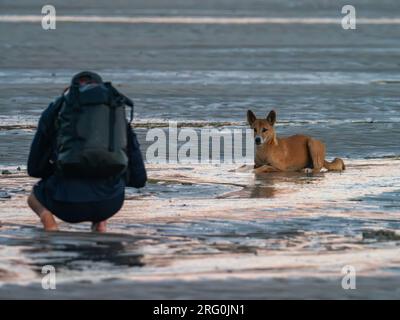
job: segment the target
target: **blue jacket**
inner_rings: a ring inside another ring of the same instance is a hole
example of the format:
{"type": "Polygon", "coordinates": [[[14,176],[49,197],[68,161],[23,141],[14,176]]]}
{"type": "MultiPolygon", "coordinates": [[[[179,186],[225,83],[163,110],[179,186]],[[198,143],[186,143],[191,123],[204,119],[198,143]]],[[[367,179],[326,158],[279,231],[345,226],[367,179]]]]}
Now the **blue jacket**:
{"type": "Polygon", "coordinates": [[[46,110],[41,115],[36,133],[32,142],[27,166],[28,174],[33,177],[41,178],[45,180],[47,192],[54,200],[68,202],[95,202],[113,198],[124,193],[125,186],[140,188],[145,185],[147,178],[146,172],[136,135],[129,124],[127,126],[127,141],[128,169],[126,173],[121,176],[105,179],[86,179],[68,178],[55,175],[55,162],[57,157],[56,150],[56,134],[55,123],[59,108],[59,100],[50,104],[46,110]]]}

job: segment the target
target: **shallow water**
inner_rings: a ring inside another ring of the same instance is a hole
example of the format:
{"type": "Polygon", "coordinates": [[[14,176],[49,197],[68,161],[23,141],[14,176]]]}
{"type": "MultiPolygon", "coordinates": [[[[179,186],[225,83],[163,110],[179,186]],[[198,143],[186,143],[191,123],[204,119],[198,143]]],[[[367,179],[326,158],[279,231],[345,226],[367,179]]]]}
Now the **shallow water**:
{"type": "MultiPolygon", "coordinates": [[[[284,279],[272,285],[284,297],[292,297],[287,286],[295,280],[309,288],[307,294],[298,289],[297,297],[320,297],[332,291],[331,297],[346,297],[348,293],[339,291],[342,267],[347,264],[354,265],[365,286],[357,291],[360,297],[400,297],[391,280],[379,287],[379,279],[399,279],[399,262],[400,128],[399,25],[359,25],[356,30],[345,31],[338,25],[263,24],[259,25],[187,25],[72,23],[58,23],[56,31],[45,32],[36,24],[0,22],[0,169],[11,170],[11,175],[0,174],[0,285],[17,285],[8,291],[0,289],[0,298],[13,293],[27,296],[40,293],[41,267],[45,264],[56,265],[61,285],[70,285],[88,294],[87,289],[103,285],[113,288],[112,297],[124,297],[125,289],[147,281],[147,291],[134,296],[159,297],[210,297],[210,289],[219,292],[218,297],[241,297],[239,287],[251,297],[265,297],[260,285],[264,280],[284,279]],[[262,118],[272,108],[278,112],[277,133],[282,136],[298,133],[308,134],[322,139],[327,145],[327,157],[343,157],[348,169],[342,173],[253,175],[250,171],[231,171],[238,166],[148,165],[150,181],[147,187],[139,191],[127,189],[125,207],[110,222],[110,234],[96,235],[87,232],[89,225],[62,225],[63,233],[49,234],[41,231],[37,220],[26,207],[25,199],[35,180],[27,177],[24,170],[29,148],[40,113],[66,87],[71,76],[82,69],[94,69],[135,101],[135,125],[144,152],[149,144],[145,139],[148,128],[167,127],[170,119],[185,127],[246,128],[245,117],[248,108],[262,118]],[[196,294],[180,282],[196,284],[200,291],[196,294]],[[22,290],[19,284],[31,284],[22,290]]],[[[55,0],[61,14],[202,16],[339,17],[340,6],[333,2],[317,4],[313,1],[229,2],[220,2],[210,7],[209,2],[171,1],[168,11],[160,1],[109,4],[103,1],[80,3],[70,8],[55,0]]],[[[399,17],[397,1],[353,1],[361,17],[399,17]]],[[[36,1],[1,2],[1,14],[37,14],[36,1]]],[[[60,297],[76,297],[72,289],[59,292],[60,297]]]]}

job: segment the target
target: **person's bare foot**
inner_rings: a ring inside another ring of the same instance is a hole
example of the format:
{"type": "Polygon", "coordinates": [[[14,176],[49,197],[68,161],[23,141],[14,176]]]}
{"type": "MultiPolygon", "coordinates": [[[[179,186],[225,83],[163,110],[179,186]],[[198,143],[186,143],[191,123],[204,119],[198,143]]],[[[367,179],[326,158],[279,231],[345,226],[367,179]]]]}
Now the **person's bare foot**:
{"type": "Polygon", "coordinates": [[[46,231],[58,231],[58,227],[57,223],[54,218],[53,214],[49,211],[45,210],[47,211],[43,211],[40,215],[40,219],[42,223],[45,230],[46,231]]]}
{"type": "Polygon", "coordinates": [[[107,231],[107,221],[103,221],[96,223],[92,223],[92,231],[95,232],[99,232],[103,233],[107,231]]]}
{"type": "Polygon", "coordinates": [[[36,197],[33,192],[28,196],[27,202],[29,206],[39,217],[42,223],[45,230],[48,231],[56,231],[58,230],[58,226],[56,222],[52,213],[40,203],[36,197]]]}

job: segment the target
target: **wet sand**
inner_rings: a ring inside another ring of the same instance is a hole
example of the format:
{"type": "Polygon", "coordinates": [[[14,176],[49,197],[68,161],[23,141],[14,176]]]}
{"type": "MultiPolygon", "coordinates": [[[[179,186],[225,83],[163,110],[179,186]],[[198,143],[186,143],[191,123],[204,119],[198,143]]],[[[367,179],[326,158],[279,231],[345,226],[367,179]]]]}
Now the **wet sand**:
{"type": "Polygon", "coordinates": [[[169,170],[155,165],[149,167],[151,182],[142,192],[128,190],[125,204],[120,213],[110,220],[110,233],[103,235],[89,233],[89,224],[71,225],[61,223],[61,233],[47,233],[42,231],[35,216],[25,206],[26,195],[34,181],[22,172],[12,171],[11,175],[1,176],[1,183],[12,197],[1,201],[0,258],[1,277],[0,298],[24,297],[61,298],[195,298],[376,298],[398,298],[399,252],[400,235],[397,231],[400,225],[398,196],[400,188],[398,178],[400,171],[400,160],[372,159],[348,162],[348,170],[342,173],[323,173],[313,176],[301,174],[276,174],[256,177],[250,172],[228,172],[234,167],[204,166],[191,168],[169,165],[169,170]],[[57,289],[54,294],[41,289],[41,267],[48,264],[57,268],[57,289]],[[351,292],[341,289],[342,269],[346,265],[354,266],[357,273],[357,289],[351,292]]]}

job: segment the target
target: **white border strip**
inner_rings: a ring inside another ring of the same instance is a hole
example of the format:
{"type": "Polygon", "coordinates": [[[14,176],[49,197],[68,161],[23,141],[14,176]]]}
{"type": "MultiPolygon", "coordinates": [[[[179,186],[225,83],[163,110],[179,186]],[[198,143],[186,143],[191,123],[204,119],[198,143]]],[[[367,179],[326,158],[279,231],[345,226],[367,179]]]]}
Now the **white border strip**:
{"type": "MultiPolygon", "coordinates": [[[[136,16],[132,17],[124,16],[56,16],[57,22],[105,23],[130,24],[227,24],[234,25],[263,24],[340,24],[342,19],[330,18],[279,18],[257,17],[217,17],[195,16],[136,16]]],[[[21,23],[32,23],[41,22],[43,17],[39,15],[0,15],[0,22],[21,23]]],[[[357,24],[384,25],[395,25],[400,24],[400,18],[357,18],[357,24]]]]}

